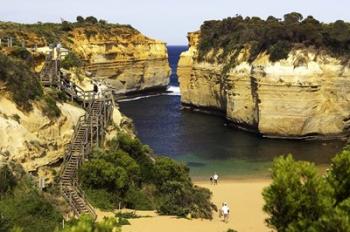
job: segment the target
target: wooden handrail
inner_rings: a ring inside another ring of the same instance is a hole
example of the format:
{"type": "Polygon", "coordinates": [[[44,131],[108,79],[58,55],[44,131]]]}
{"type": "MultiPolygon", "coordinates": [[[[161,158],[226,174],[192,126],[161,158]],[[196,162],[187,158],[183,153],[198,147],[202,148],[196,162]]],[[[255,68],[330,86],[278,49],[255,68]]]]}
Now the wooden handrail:
{"type": "Polygon", "coordinates": [[[84,192],[78,184],[78,180],[77,171],[91,152],[93,146],[99,146],[105,135],[107,127],[111,119],[114,102],[112,91],[107,90],[99,94],[93,91],[85,91],[67,78],[59,71],[59,62],[51,59],[54,57],[50,54],[47,58],[42,72],[40,75],[40,79],[43,84],[48,84],[51,86],[56,87],[70,96],[72,100],[74,100],[81,104],[86,111],[85,115],[79,117],[73,133],[72,138],[65,151],[63,163],[60,172],[60,186],[62,195],[72,208],[75,214],[76,215],[80,215],[79,205],[72,199],[72,193],[76,194],[84,203],[85,210],[89,211],[89,213],[96,219],[96,214],[93,208],[87,200],[84,192]],[[66,169],[69,165],[70,169],[66,169]]]}

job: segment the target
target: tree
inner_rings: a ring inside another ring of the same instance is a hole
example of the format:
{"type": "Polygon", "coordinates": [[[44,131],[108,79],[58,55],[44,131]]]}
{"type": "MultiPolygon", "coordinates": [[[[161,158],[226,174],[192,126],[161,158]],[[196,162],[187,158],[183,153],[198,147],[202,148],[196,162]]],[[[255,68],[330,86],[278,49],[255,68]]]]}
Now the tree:
{"type": "Polygon", "coordinates": [[[315,226],[315,224],[318,220],[325,212],[327,207],[330,203],[327,199],[327,190],[325,187],[323,179],[317,175],[317,171],[315,166],[307,162],[294,161],[291,155],[276,158],[273,162],[272,173],[272,184],[263,191],[263,196],[265,201],[264,210],[270,217],[266,220],[269,226],[281,232],[288,231],[306,231],[315,226]],[[291,228],[298,229],[296,230],[288,230],[291,228]]]}
{"type": "Polygon", "coordinates": [[[63,21],[61,27],[63,31],[71,31],[72,29],[72,28],[71,24],[67,21],[63,21]]]}
{"type": "Polygon", "coordinates": [[[303,18],[302,14],[295,12],[290,12],[292,13],[285,14],[284,17],[284,22],[287,24],[298,24],[303,18]]]}
{"type": "Polygon", "coordinates": [[[84,185],[90,188],[106,188],[110,190],[122,190],[127,184],[128,176],[126,170],[121,167],[115,167],[113,164],[102,159],[94,159],[84,163],[80,170],[80,178],[83,184],[84,185]]]}
{"type": "Polygon", "coordinates": [[[98,22],[98,21],[95,17],[91,16],[87,16],[89,17],[86,17],[85,22],[93,24],[97,24],[98,22]]]}
{"type": "Polygon", "coordinates": [[[107,23],[107,21],[102,19],[100,19],[99,22],[99,24],[104,25],[108,24],[107,23]]]}
{"type": "Polygon", "coordinates": [[[325,232],[348,232],[350,227],[350,192],[349,188],[350,178],[350,153],[348,147],[344,151],[336,155],[332,161],[331,168],[325,176],[318,175],[315,166],[307,162],[294,161],[291,155],[277,158],[274,160],[272,170],[272,184],[263,191],[263,196],[265,200],[264,211],[270,215],[266,221],[269,226],[280,232],[318,231],[325,232]]]}
{"type": "Polygon", "coordinates": [[[350,199],[350,151],[346,149],[334,157],[332,161],[330,170],[328,174],[327,179],[328,182],[331,186],[334,191],[333,192],[333,196],[335,200],[335,205],[337,205],[348,199],[350,199]]]}
{"type": "Polygon", "coordinates": [[[270,56],[270,60],[273,62],[283,59],[286,59],[288,56],[289,52],[291,48],[291,46],[289,42],[287,41],[280,41],[270,47],[268,51],[270,56]]]}
{"type": "Polygon", "coordinates": [[[79,23],[84,23],[85,21],[85,19],[81,16],[77,16],[76,21],[79,23]]]}

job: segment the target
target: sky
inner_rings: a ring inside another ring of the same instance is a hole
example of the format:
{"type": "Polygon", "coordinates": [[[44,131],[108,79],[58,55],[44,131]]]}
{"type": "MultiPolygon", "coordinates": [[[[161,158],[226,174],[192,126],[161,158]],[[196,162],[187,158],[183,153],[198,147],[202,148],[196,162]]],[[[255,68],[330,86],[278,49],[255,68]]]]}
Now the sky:
{"type": "Polygon", "coordinates": [[[224,18],[238,14],[244,16],[257,16],[264,18],[270,15],[277,17],[282,18],[284,14],[295,11],[301,13],[305,16],[312,15],[319,20],[325,22],[330,22],[339,19],[346,21],[350,21],[350,0],[344,0],[238,0],[131,0],[61,0],[57,1],[49,0],[0,0],[0,21],[12,21],[24,23],[47,22],[60,22],[62,19],[75,22],[76,16],[80,15],[85,17],[92,15],[99,19],[104,19],[112,23],[130,24],[141,32],[147,36],[167,42],[170,45],[187,45],[187,32],[198,30],[203,21],[208,20],[224,18]]]}

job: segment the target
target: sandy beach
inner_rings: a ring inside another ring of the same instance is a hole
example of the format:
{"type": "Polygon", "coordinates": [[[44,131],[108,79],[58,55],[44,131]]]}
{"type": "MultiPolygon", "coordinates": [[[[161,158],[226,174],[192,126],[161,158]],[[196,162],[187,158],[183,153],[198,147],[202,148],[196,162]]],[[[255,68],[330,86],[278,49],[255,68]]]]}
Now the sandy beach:
{"type": "Polygon", "coordinates": [[[213,192],[213,202],[219,207],[223,202],[227,202],[231,210],[230,218],[228,223],[224,223],[219,217],[217,212],[214,212],[214,216],[213,220],[208,220],[194,219],[190,220],[186,219],[179,219],[175,217],[167,216],[161,216],[149,211],[137,211],[136,213],[141,216],[149,216],[136,219],[129,219],[131,225],[123,226],[122,232],[225,232],[229,229],[234,229],[240,232],[261,232],[272,231],[263,223],[266,216],[262,210],[264,202],[261,193],[264,187],[268,186],[270,182],[269,180],[228,180],[220,182],[217,186],[210,185],[208,182],[199,181],[194,183],[197,185],[208,188],[213,192]]]}

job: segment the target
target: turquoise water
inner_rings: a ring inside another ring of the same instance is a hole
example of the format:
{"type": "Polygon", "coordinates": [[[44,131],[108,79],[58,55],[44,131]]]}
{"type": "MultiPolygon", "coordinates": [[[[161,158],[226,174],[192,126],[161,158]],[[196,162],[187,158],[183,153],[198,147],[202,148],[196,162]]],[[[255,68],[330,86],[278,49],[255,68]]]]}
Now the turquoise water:
{"type": "MultiPolygon", "coordinates": [[[[138,135],[143,143],[150,145],[157,154],[166,155],[186,163],[190,168],[192,177],[196,179],[206,179],[216,171],[223,178],[264,178],[268,176],[272,160],[278,155],[291,153],[299,160],[305,160],[314,162],[321,167],[328,164],[333,156],[342,149],[344,143],[340,141],[301,141],[270,139],[262,138],[254,134],[227,127],[225,119],[215,116],[181,110],[180,96],[172,95],[162,95],[148,98],[144,98],[134,101],[121,102],[120,107],[123,113],[133,119],[138,135]]],[[[170,63],[174,71],[176,70],[178,55],[187,47],[170,47],[169,52],[170,63]]],[[[175,72],[171,77],[171,84],[176,90],[177,82],[177,77],[175,72]]]]}

